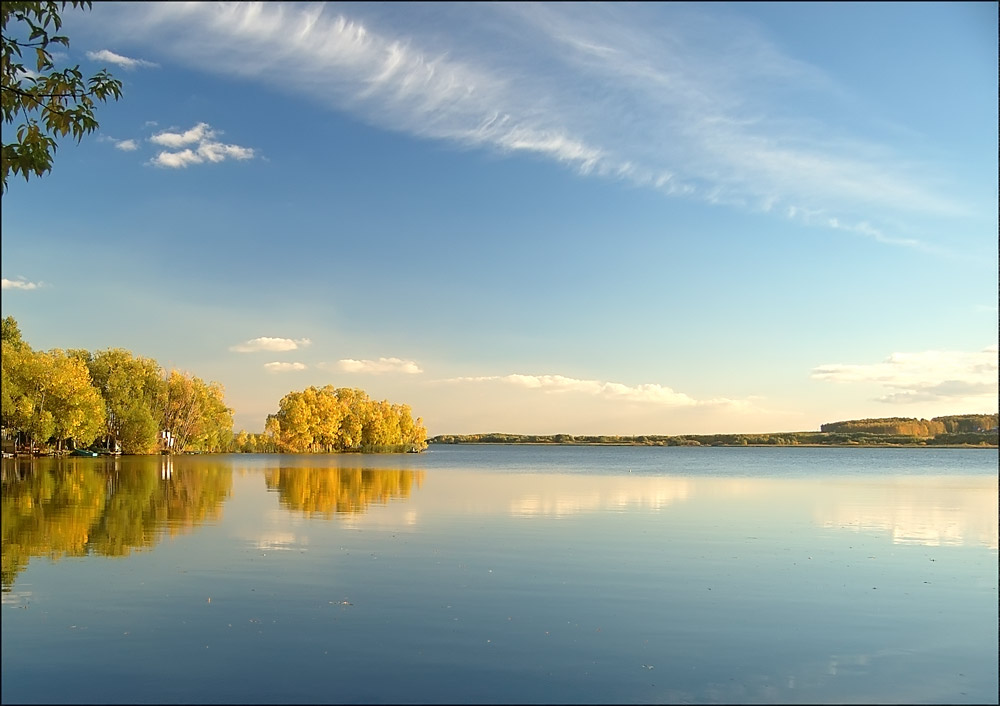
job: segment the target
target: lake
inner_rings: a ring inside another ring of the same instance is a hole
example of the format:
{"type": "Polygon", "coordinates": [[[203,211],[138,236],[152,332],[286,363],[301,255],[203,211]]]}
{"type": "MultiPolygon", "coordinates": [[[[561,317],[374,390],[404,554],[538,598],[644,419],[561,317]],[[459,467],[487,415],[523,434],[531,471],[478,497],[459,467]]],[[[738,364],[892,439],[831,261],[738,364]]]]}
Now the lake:
{"type": "Polygon", "coordinates": [[[2,702],[63,703],[997,703],[998,573],[997,449],[590,447],[433,445],[425,454],[312,456],[246,455],[3,460],[2,702]]]}

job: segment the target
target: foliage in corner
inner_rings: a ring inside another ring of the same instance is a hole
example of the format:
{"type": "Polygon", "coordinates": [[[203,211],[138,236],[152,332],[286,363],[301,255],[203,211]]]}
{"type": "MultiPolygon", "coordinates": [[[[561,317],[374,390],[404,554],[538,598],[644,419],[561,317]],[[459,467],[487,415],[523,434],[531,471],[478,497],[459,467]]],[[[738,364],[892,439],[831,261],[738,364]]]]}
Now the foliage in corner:
{"type": "Polygon", "coordinates": [[[5,2],[0,7],[0,34],[2,38],[2,84],[0,88],[5,134],[2,144],[2,175],[0,194],[6,192],[8,174],[21,175],[27,181],[32,174],[39,177],[51,171],[53,156],[57,146],[56,139],[70,135],[79,143],[85,134],[92,133],[99,125],[94,116],[95,101],[106,102],[109,98],[120,99],[122,84],[105,69],[85,80],[78,66],[58,70],[48,47],[54,43],[69,47],[69,38],[56,34],[63,24],[59,13],[69,5],[75,8],[90,9],[92,2],[5,2]],[[20,119],[13,140],[7,143],[6,127],[20,119]],[[29,61],[34,67],[27,68],[23,61],[29,61]]]}

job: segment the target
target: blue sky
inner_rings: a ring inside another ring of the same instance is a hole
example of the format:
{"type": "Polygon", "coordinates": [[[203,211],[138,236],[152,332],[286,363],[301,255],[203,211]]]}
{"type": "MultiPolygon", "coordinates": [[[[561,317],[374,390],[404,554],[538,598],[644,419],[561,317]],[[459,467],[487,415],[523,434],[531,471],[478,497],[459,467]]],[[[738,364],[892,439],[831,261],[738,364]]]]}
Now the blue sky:
{"type": "Polygon", "coordinates": [[[223,385],[238,427],[258,432],[285,393],[312,385],[363,388],[374,398],[409,403],[432,433],[668,434],[817,429],[822,422],[873,416],[921,417],[997,410],[997,7],[996,3],[474,4],[96,3],[92,10],[63,13],[70,46],[59,58],[89,74],[106,67],[125,83],[121,101],[99,107],[100,132],[59,148],[52,173],[37,181],[12,180],[2,202],[2,314],[14,316],[34,348],[123,348],[223,385]]]}

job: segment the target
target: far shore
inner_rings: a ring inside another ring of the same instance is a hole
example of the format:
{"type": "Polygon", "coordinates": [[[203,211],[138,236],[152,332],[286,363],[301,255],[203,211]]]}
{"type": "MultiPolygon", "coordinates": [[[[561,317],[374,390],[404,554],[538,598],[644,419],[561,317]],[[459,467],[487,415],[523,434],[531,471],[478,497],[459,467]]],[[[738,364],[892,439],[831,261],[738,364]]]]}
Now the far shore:
{"type": "Polygon", "coordinates": [[[548,447],[561,446],[592,447],[663,447],[712,448],[774,448],[778,447],[789,448],[913,448],[940,449],[997,449],[999,444],[937,444],[915,443],[911,444],[891,443],[802,443],[780,444],[710,444],[650,444],[638,442],[615,442],[603,443],[571,442],[495,442],[479,441],[443,442],[428,440],[429,445],[438,446],[459,445],[502,446],[544,446],[548,447]]]}
{"type": "Polygon", "coordinates": [[[998,429],[981,426],[975,430],[929,433],[914,424],[909,430],[903,424],[890,425],[882,424],[874,428],[862,429],[756,433],[730,433],[675,435],[576,435],[563,433],[557,434],[517,434],[497,432],[473,434],[440,434],[426,439],[429,445],[452,444],[562,446],[653,446],[716,447],[830,447],[847,448],[870,447],[901,448],[998,448],[998,429]]]}

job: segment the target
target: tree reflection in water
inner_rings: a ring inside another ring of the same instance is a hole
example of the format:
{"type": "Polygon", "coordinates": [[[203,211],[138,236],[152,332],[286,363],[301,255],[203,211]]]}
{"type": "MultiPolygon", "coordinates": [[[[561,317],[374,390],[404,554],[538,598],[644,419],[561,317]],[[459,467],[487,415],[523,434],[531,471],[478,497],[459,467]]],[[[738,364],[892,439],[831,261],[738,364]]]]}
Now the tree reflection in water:
{"type": "Polygon", "coordinates": [[[385,504],[391,499],[408,499],[414,484],[419,487],[423,481],[424,471],[393,469],[329,468],[279,468],[267,470],[264,474],[268,489],[278,491],[281,504],[288,509],[314,515],[329,517],[343,513],[364,513],[371,504],[385,504]]]}
{"type": "MultiPolygon", "coordinates": [[[[222,503],[232,494],[233,466],[226,462],[214,463],[202,457],[153,457],[4,460],[2,482],[2,590],[9,593],[18,574],[26,568],[31,558],[44,556],[53,560],[90,555],[126,557],[134,550],[150,549],[165,535],[175,535],[221,518],[222,503]]],[[[347,468],[279,468],[265,471],[266,487],[278,493],[281,505],[290,510],[324,517],[365,512],[371,504],[384,504],[393,499],[408,498],[415,483],[419,488],[424,471],[347,468]]]]}
{"type": "Polygon", "coordinates": [[[16,577],[28,564],[32,557],[46,556],[53,560],[68,556],[98,555],[119,557],[129,555],[132,551],[151,548],[165,534],[174,535],[220,517],[222,503],[231,494],[232,468],[227,464],[200,463],[195,466],[175,465],[169,457],[141,457],[125,459],[51,459],[4,462],[2,481],[2,591],[10,591],[16,577]]]}

